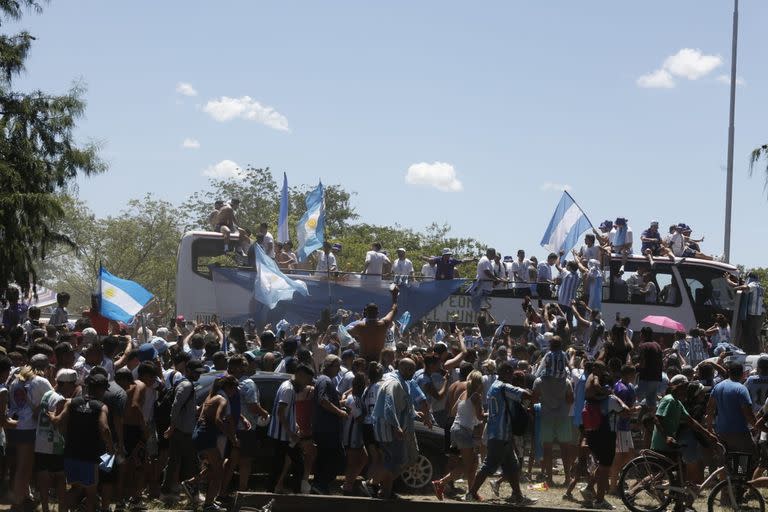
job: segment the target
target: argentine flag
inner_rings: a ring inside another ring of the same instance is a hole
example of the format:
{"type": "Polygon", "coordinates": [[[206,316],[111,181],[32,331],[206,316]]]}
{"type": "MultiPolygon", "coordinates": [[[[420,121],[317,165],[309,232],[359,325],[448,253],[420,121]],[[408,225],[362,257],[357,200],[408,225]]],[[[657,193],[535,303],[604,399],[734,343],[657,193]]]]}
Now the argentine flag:
{"type": "Polygon", "coordinates": [[[153,297],[153,295],[136,282],[116,277],[100,267],[99,276],[99,293],[101,300],[100,314],[108,319],[128,323],[146,306],[153,297]]]}
{"type": "Polygon", "coordinates": [[[593,226],[585,214],[573,199],[568,192],[563,192],[562,197],[555,211],[541,242],[541,246],[555,253],[563,250],[566,254],[577,245],[582,234],[593,226]]]}
{"type": "Polygon", "coordinates": [[[291,300],[295,292],[297,292],[304,296],[309,295],[307,285],[303,281],[290,279],[281,272],[276,263],[272,258],[268,257],[259,244],[254,244],[256,254],[256,265],[257,275],[254,290],[254,296],[257,301],[272,309],[282,300],[291,300]]]}
{"type": "Polygon", "coordinates": [[[297,239],[298,243],[297,256],[299,261],[305,261],[311,253],[321,248],[324,241],[324,232],[325,214],[324,191],[321,181],[318,186],[308,194],[305,201],[307,209],[306,213],[302,217],[297,225],[297,239]]]}

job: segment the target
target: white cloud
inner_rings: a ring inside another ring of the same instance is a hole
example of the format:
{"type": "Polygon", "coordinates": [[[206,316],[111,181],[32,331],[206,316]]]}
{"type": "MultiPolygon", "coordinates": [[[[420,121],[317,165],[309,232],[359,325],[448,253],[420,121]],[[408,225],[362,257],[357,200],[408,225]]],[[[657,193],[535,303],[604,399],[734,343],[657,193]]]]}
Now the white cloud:
{"type": "Polygon", "coordinates": [[[463,190],[463,185],[461,181],[457,179],[454,167],[450,164],[442,162],[429,163],[423,162],[410,165],[408,169],[405,178],[406,183],[412,185],[424,185],[431,186],[445,192],[457,192],[463,190]]]}
{"type": "Polygon", "coordinates": [[[542,191],[572,191],[572,186],[568,184],[564,184],[549,182],[545,182],[540,187],[542,191]]]}
{"type": "Polygon", "coordinates": [[[176,92],[185,96],[194,97],[192,96],[197,96],[197,92],[191,84],[184,82],[179,82],[176,86],[176,92]]]}
{"type": "Polygon", "coordinates": [[[241,177],[242,172],[240,167],[236,162],[229,160],[223,160],[216,164],[211,166],[210,166],[203,170],[202,175],[219,179],[228,179],[241,177]]]}
{"type": "Polygon", "coordinates": [[[290,131],[287,118],[272,107],[263,105],[248,96],[244,96],[239,98],[231,98],[223,95],[221,98],[208,101],[203,107],[203,111],[207,113],[216,121],[223,122],[238,118],[257,122],[279,131],[290,131]]]}
{"type": "Polygon", "coordinates": [[[718,67],[722,65],[723,59],[718,55],[708,55],[702,54],[700,50],[696,49],[685,48],[664,60],[663,68],[667,70],[673,75],[691,80],[696,80],[710,73],[718,67]]]}
{"type": "Polygon", "coordinates": [[[670,73],[662,68],[651,73],[640,76],[637,80],[637,86],[644,88],[671,88],[675,87],[675,83],[670,73]]]}
{"type": "Polygon", "coordinates": [[[636,82],[639,87],[648,88],[675,88],[675,78],[682,78],[690,80],[696,80],[709,74],[723,64],[723,59],[718,55],[705,55],[699,49],[683,48],[673,55],[666,58],[660,68],[652,72],[640,76],[636,82]]]}
{"type": "MultiPolygon", "coordinates": [[[[725,84],[730,85],[731,79],[730,81],[730,76],[725,74],[723,74],[716,77],[717,81],[725,84]]],[[[736,80],[736,84],[737,86],[741,86],[745,85],[745,80],[741,77],[737,76],[736,80]]]]}
{"type": "Polygon", "coordinates": [[[199,149],[200,147],[200,143],[198,140],[190,138],[185,138],[182,143],[182,147],[184,148],[191,149],[199,149]]]}

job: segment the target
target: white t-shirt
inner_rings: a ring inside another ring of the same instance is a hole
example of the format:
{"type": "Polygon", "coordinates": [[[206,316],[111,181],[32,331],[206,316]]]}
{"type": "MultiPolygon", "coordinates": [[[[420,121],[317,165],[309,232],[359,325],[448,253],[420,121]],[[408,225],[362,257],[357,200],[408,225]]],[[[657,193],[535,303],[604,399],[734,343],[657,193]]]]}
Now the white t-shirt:
{"type": "Polygon", "coordinates": [[[596,244],[591,247],[585,245],[581,247],[580,254],[582,259],[588,261],[594,259],[600,261],[600,252],[599,248],[596,244]]]}
{"type": "Polygon", "coordinates": [[[34,415],[36,410],[40,405],[42,397],[45,393],[53,388],[47,379],[39,376],[35,376],[27,381],[14,380],[8,388],[9,393],[8,416],[13,417],[15,414],[18,418],[17,430],[34,430],[37,426],[37,421],[34,415]]]}
{"type": "MultiPolygon", "coordinates": [[[[629,245],[633,244],[633,234],[631,227],[627,227],[625,239],[625,245],[629,245]]],[[[615,246],[616,242],[617,232],[616,228],[613,228],[609,234],[609,242],[611,246],[615,246]]],[[[599,258],[594,258],[597,259],[599,258]]]]}
{"type": "Polygon", "coordinates": [[[388,257],[382,253],[375,251],[368,251],[366,254],[365,262],[367,266],[366,274],[373,276],[379,277],[383,274],[383,270],[385,263],[391,263],[388,257]]]}
{"type": "Polygon", "coordinates": [[[529,268],[531,264],[530,260],[526,259],[521,262],[519,260],[515,260],[511,265],[511,271],[514,278],[513,288],[524,288],[528,287],[527,282],[529,279],[529,268]]]}
{"type": "Polygon", "coordinates": [[[394,261],[392,268],[392,272],[394,275],[409,276],[414,272],[413,263],[407,258],[400,260],[399,258],[394,261]]]}
{"type": "Polygon", "coordinates": [[[326,256],[325,252],[321,250],[317,252],[317,259],[316,272],[327,272],[329,268],[329,264],[331,270],[337,269],[337,264],[335,255],[331,251],[326,256]]]}
{"type": "Polygon", "coordinates": [[[271,233],[267,232],[264,236],[263,240],[261,245],[264,250],[271,258],[275,258],[275,249],[274,238],[271,233]]]}
{"type": "Polygon", "coordinates": [[[37,431],[35,441],[35,453],[63,455],[64,447],[64,438],[60,432],[53,426],[47,412],[55,412],[58,404],[65,399],[63,396],[52,390],[43,395],[46,401],[41,401],[38,417],[37,431]]]}
{"type": "Polygon", "coordinates": [[[682,257],[684,253],[686,246],[684,237],[680,232],[675,232],[670,238],[669,244],[671,249],[673,253],[676,257],[682,257]]]}
{"type": "Polygon", "coordinates": [[[421,271],[421,275],[426,279],[434,279],[436,275],[436,267],[433,266],[428,263],[426,263],[422,266],[421,271]]]}
{"type": "Polygon", "coordinates": [[[476,278],[478,282],[479,289],[485,291],[493,291],[493,280],[486,274],[486,270],[489,274],[493,274],[493,265],[491,260],[489,260],[487,256],[482,256],[478,262],[476,278]]]}

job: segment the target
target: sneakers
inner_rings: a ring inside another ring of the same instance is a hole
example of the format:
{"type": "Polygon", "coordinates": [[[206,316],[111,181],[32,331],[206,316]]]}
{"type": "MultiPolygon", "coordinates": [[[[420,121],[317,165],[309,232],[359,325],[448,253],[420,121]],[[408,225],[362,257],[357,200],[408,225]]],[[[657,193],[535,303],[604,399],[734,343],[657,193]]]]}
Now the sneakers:
{"type": "Polygon", "coordinates": [[[225,512],[228,510],[227,509],[218,505],[214,502],[214,503],[207,505],[203,508],[203,512],[225,512]]]}
{"type": "Polygon", "coordinates": [[[365,480],[364,480],[360,482],[360,488],[362,493],[365,497],[372,498],[374,497],[374,494],[365,480]]]}
{"type": "Polygon", "coordinates": [[[491,490],[494,495],[497,499],[500,495],[500,487],[502,482],[501,478],[496,480],[491,480],[490,485],[491,490]]]}
{"type": "Polygon", "coordinates": [[[518,506],[531,506],[535,504],[539,500],[532,498],[530,498],[521,494],[522,495],[516,496],[511,496],[508,500],[509,503],[518,506]]]}
{"type": "Polygon", "coordinates": [[[585,488],[579,490],[579,492],[585,502],[593,502],[595,498],[594,492],[589,488],[587,487],[583,487],[585,488]]]}
{"type": "Polygon", "coordinates": [[[483,501],[481,497],[477,494],[473,494],[469,492],[464,495],[463,500],[465,502],[481,502],[483,501]]]}
{"type": "Polygon", "coordinates": [[[311,491],[311,486],[308,480],[303,480],[302,479],[300,488],[301,494],[309,494],[311,491]]]}
{"type": "Polygon", "coordinates": [[[180,483],[182,489],[189,499],[191,503],[195,506],[199,505],[199,498],[198,493],[196,487],[192,484],[186,481],[180,483]]]}
{"type": "Polygon", "coordinates": [[[435,495],[439,501],[443,501],[444,500],[445,490],[445,486],[441,481],[437,480],[432,482],[433,488],[435,495]]]}
{"type": "Polygon", "coordinates": [[[604,499],[603,500],[597,501],[593,503],[592,508],[596,509],[605,510],[613,510],[616,508],[604,499]]]}

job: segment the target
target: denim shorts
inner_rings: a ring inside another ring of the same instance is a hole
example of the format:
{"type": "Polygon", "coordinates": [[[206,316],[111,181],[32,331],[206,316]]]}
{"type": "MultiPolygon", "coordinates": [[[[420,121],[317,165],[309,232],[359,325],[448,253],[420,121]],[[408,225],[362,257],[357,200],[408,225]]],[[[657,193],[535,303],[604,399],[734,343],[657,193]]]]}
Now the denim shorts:
{"type": "Polygon", "coordinates": [[[450,430],[451,438],[451,445],[460,450],[470,449],[474,447],[474,441],[473,430],[462,427],[458,425],[454,425],[450,430]]]}

